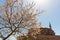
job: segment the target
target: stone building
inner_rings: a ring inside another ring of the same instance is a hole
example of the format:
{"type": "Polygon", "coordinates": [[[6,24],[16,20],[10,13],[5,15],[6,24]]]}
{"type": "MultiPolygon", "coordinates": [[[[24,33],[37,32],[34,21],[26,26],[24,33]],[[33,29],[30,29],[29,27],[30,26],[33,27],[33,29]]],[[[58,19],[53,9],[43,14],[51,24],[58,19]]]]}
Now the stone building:
{"type": "Polygon", "coordinates": [[[17,40],[60,40],[60,36],[55,35],[55,33],[52,29],[51,24],[50,23],[49,26],[51,28],[31,28],[26,36],[19,36],[18,35],[17,40]]]}

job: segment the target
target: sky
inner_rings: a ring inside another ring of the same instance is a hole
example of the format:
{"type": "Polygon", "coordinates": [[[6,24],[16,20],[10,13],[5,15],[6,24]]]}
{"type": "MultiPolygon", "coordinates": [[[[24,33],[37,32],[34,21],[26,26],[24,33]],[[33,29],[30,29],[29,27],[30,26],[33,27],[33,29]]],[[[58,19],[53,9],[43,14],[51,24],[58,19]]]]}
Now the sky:
{"type": "Polygon", "coordinates": [[[53,31],[54,30],[56,34],[56,35],[60,35],[60,31],[59,33],[60,27],[60,0],[50,0],[50,3],[48,5],[40,6],[40,8],[46,10],[45,12],[38,17],[38,20],[41,21],[42,25],[42,26],[49,27],[49,21],[51,23],[53,31]]]}
{"type": "Polygon", "coordinates": [[[60,27],[60,0],[41,0],[43,1],[39,0],[34,0],[32,1],[36,1],[34,2],[38,4],[36,6],[38,10],[45,10],[42,14],[37,17],[37,20],[42,23],[40,24],[44,27],[49,27],[49,21],[51,24],[52,28],[56,34],[56,35],[60,35],[60,31],[59,33],[60,27]],[[41,1],[40,3],[38,2],[41,1]]]}
{"type": "MultiPolygon", "coordinates": [[[[49,21],[51,23],[53,31],[54,30],[56,34],[56,35],[60,35],[60,30],[59,32],[60,28],[60,0],[49,0],[50,2],[46,4],[42,5],[39,5],[38,3],[37,8],[39,9],[40,7],[40,10],[45,10],[45,12],[37,17],[37,20],[42,23],[42,26],[45,27],[49,27],[49,21]]],[[[0,0],[0,4],[1,6],[4,2],[4,0],[0,0]]]]}

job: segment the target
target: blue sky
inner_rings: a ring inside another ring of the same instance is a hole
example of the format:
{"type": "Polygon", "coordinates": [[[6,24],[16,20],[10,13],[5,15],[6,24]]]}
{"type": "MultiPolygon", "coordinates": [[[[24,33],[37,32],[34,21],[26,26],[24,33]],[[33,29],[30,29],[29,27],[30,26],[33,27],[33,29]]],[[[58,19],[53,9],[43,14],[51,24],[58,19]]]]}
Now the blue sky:
{"type": "Polygon", "coordinates": [[[4,2],[4,0],[0,0],[0,4],[1,6],[4,2]]]}
{"type": "Polygon", "coordinates": [[[48,27],[49,23],[49,20],[51,24],[53,29],[56,33],[58,35],[60,35],[60,31],[59,33],[60,27],[60,0],[49,0],[51,1],[50,4],[40,7],[43,9],[46,9],[46,13],[45,11],[44,14],[43,14],[38,17],[39,21],[41,21],[43,26],[48,27]]]}
{"type": "MultiPolygon", "coordinates": [[[[52,26],[52,28],[58,36],[59,34],[60,36],[60,30],[59,32],[60,28],[60,0],[49,0],[51,1],[50,4],[42,6],[38,6],[42,9],[45,9],[47,11],[45,12],[39,16],[38,16],[37,20],[41,22],[42,24],[42,26],[48,27],[49,23],[50,22],[52,26]]],[[[2,5],[4,1],[5,0],[0,0],[0,5],[2,5]]]]}
{"type": "MultiPolygon", "coordinates": [[[[60,31],[59,33],[60,27],[60,0],[47,0],[50,1],[46,4],[40,5],[38,1],[37,9],[41,10],[45,10],[45,12],[37,17],[37,19],[40,23],[41,21],[42,26],[45,27],[49,27],[49,21],[51,23],[53,31],[54,30],[56,34],[56,35],[60,35],[60,31]]],[[[38,0],[36,0],[36,1],[37,1],[38,0]]]]}

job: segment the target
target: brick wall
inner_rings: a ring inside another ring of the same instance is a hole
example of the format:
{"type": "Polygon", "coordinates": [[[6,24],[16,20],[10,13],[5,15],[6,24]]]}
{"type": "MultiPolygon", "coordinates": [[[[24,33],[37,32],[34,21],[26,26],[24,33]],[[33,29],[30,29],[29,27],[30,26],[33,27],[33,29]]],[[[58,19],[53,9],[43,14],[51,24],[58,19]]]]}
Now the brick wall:
{"type": "Polygon", "coordinates": [[[60,40],[60,36],[50,36],[42,35],[38,35],[40,36],[36,36],[36,38],[30,36],[30,37],[25,36],[19,37],[17,37],[17,40],[60,40]]]}
{"type": "Polygon", "coordinates": [[[38,36],[36,40],[60,40],[60,36],[38,36]]]}
{"type": "Polygon", "coordinates": [[[60,40],[60,36],[56,36],[54,31],[52,29],[48,28],[31,28],[26,36],[19,36],[18,35],[17,40],[60,40]]]}

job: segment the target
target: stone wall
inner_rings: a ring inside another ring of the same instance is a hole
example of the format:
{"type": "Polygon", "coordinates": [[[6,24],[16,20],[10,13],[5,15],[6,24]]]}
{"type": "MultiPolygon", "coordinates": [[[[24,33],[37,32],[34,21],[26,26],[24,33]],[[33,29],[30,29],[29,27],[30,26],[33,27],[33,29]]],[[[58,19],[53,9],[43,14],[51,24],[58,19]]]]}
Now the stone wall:
{"type": "Polygon", "coordinates": [[[36,36],[35,38],[31,36],[27,37],[28,36],[17,37],[17,40],[60,40],[60,36],[50,36],[42,35],[38,35],[40,36],[36,36]]]}
{"type": "Polygon", "coordinates": [[[36,40],[60,40],[60,36],[38,36],[36,40]]]}
{"type": "Polygon", "coordinates": [[[48,28],[31,28],[26,36],[19,36],[18,35],[17,40],[60,40],[60,36],[56,36],[54,31],[52,29],[48,28]]]}

